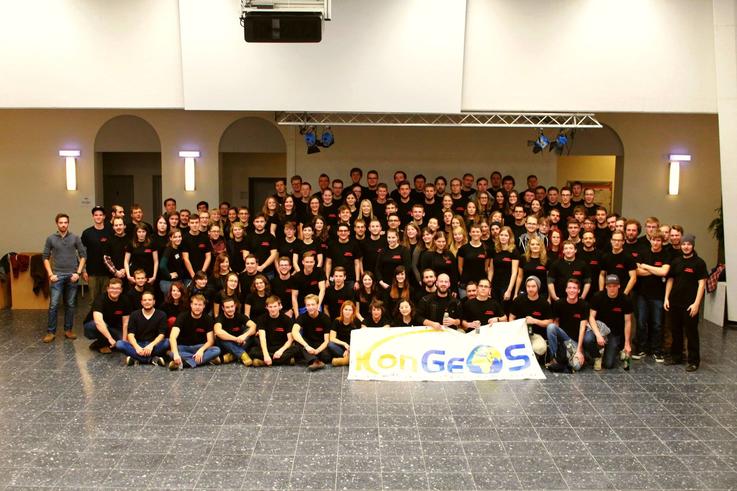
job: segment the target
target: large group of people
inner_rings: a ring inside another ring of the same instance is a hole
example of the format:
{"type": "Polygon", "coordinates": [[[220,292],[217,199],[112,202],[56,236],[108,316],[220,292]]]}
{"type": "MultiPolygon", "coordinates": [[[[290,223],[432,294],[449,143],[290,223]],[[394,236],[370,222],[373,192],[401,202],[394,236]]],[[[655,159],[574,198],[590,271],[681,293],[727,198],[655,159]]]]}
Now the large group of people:
{"type": "Polygon", "coordinates": [[[482,325],[525,318],[534,352],[550,370],[611,369],[647,357],[669,364],[684,364],[689,372],[699,369],[698,315],[705,288],[706,264],[695,252],[695,237],[676,224],[666,225],[653,216],[641,221],[620,216],[597,203],[595,191],[576,182],[564,187],[544,186],[531,174],[520,192],[514,177],[494,171],[488,179],[467,174],[448,180],[442,176],[430,181],[418,173],[410,183],[404,171],[394,172],[392,190],[373,169],[367,173],[364,186],[362,169],[353,168],[348,183],[320,174],[316,189],[299,177],[276,180],[275,191],[257,211],[223,202],[216,208],[201,200],[194,210],[178,209],[175,199],[165,199],[163,212],[149,225],[140,206],[92,209],[92,225],[79,236],[69,231],[69,217],[61,212],[56,217],[57,231],[46,239],[43,256],[52,289],[45,343],[55,341],[58,309],[63,306],[65,338],[74,339],[73,323],[77,289],[81,279],[89,284],[91,303],[83,334],[94,341],[90,347],[103,353],[122,352],[127,365],[156,364],[174,369],[237,362],[250,366],[304,363],[311,370],[348,364],[352,329],[413,326],[474,332],[482,325]],[[687,339],[687,354],[684,358],[684,332],[687,339]],[[667,346],[664,329],[672,340],[667,346]]]}

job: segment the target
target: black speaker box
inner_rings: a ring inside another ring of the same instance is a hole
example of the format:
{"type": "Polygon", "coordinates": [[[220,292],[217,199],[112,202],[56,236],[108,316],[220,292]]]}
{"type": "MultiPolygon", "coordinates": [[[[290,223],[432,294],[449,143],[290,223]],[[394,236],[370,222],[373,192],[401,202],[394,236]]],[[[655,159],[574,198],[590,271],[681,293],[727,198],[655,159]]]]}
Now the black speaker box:
{"type": "Polygon", "coordinates": [[[322,17],[320,13],[267,12],[250,12],[245,15],[244,23],[245,37],[245,42],[276,43],[313,43],[320,42],[322,38],[322,17]]]}

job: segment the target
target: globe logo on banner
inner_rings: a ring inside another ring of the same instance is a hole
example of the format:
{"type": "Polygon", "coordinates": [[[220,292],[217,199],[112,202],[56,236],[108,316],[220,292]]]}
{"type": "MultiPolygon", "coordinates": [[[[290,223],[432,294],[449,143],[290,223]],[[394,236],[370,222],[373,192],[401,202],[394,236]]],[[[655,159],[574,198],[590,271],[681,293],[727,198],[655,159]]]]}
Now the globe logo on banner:
{"type": "Polygon", "coordinates": [[[472,373],[487,374],[501,372],[503,365],[502,357],[498,350],[493,347],[484,345],[481,345],[474,348],[469,354],[467,358],[467,367],[472,373]]]}

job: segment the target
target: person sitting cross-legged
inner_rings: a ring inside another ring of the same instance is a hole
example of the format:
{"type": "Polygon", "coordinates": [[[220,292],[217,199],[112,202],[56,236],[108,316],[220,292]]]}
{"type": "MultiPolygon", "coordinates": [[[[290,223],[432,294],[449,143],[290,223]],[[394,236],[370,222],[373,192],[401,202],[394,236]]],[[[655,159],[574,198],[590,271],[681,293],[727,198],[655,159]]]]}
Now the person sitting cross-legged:
{"type": "Polygon", "coordinates": [[[194,368],[208,363],[219,364],[220,347],[214,346],[213,320],[205,311],[206,300],[202,294],[197,293],[190,298],[190,310],[180,314],[171,330],[170,337],[172,360],[169,364],[169,370],[176,370],[182,368],[194,368]]]}
{"type": "Polygon", "coordinates": [[[127,338],[117,341],[115,348],[126,355],[125,364],[131,366],[137,363],[165,366],[165,362],[162,356],[169,350],[169,342],[166,338],[167,327],[167,320],[165,312],[155,308],[155,300],[154,293],[150,291],[144,291],[141,298],[141,308],[132,312],[129,319],[127,338]]]}

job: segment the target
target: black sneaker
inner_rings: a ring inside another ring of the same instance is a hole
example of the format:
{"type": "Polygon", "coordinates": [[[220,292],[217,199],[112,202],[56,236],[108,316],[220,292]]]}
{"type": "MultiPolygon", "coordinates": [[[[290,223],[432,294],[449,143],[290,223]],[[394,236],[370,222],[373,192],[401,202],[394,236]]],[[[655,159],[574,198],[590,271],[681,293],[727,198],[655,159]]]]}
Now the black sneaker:
{"type": "Polygon", "coordinates": [[[647,356],[645,351],[640,351],[632,354],[631,357],[633,360],[639,360],[647,356]]]}
{"type": "Polygon", "coordinates": [[[661,354],[655,354],[653,355],[655,362],[659,363],[663,363],[665,360],[664,356],[661,354]]]}
{"type": "Polygon", "coordinates": [[[125,366],[129,366],[127,367],[133,366],[136,364],[136,360],[129,356],[128,355],[125,359],[125,366]]]}
{"type": "Polygon", "coordinates": [[[689,372],[694,372],[698,369],[698,365],[697,365],[693,363],[689,363],[686,368],[686,371],[689,372]]]}
{"type": "Polygon", "coordinates": [[[152,365],[163,367],[166,366],[165,359],[164,361],[163,357],[158,356],[154,356],[151,360],[152,365]]]}

